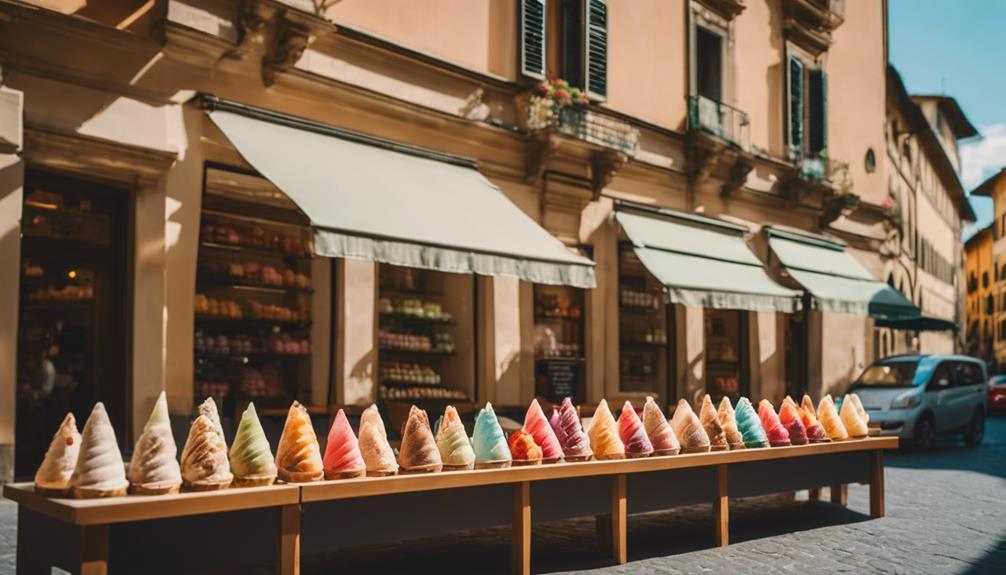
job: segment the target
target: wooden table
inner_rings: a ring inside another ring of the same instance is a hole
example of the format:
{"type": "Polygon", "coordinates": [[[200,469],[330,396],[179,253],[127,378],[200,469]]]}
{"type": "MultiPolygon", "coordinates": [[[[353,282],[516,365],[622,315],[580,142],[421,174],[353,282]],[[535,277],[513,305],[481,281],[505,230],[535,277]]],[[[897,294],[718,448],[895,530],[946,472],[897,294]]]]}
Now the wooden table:
{"type": "Polygon", "coordinates": [[[35,573],[37,565],[56,565],[80,574],[101,573],[148,558],[151,538],[170,554],[180,549],[189,568],[194,556],[208,555],[203,569],[231,567],[238,558],[259,562],[271,552],[280,574],[298,574],[300,554],[511,524],[513,573],[530,573],[531,532],[533,523],[595,515],[600,544],[618,564],[627,561],[627,515],[710,502],[714,503],[715,545],[729,544],[729,498],[809,490],[813,498],[823,486],[830,486],[834,503],[845,504],[846,483],[869,483],[871,517],[884,516],[883,450],[897,448],[898,438],[874,438],[844,442],[612,461],[597,461],[499,469],[357,479],[154,497],[131,497],[100,500],[55,500],[36,495],[29,484],[6,485],[4,495],[19,503],[18,573],[35,573]],[[129,548],[117,553],[120,541],[129,548]]]}

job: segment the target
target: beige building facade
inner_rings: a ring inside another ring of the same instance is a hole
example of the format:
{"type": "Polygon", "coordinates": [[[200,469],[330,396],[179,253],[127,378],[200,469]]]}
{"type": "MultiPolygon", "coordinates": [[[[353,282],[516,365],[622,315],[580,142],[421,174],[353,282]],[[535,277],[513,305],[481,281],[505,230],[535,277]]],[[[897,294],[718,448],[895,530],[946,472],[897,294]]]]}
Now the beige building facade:
{"type": "MultiPolygon", "coordinates": [[[[687,305],[645,265],[620,215],[626,209],[738,239],[766,270],[773,288],[803,293],[795,268],[777,248],[781,238],[848,256],[881,283],[891,274],[890,215],[883,205],[901,168],[891,168],[885,3],[812,0],[499,0],[344,0],[324,6],[298,0],[123,1],[94,6],[83,2],[0,2],[3,117],[23,118],[23,128],[1,133],[0,264],[7,276],[23,278],[0,286],[0,441],[8,477],[22,433],[45,437],[46,430],[22,426],[52,388],[89,373],[101,381],[84,398],[68,394],[67,405],[104,400],[127,447],[162,389],[175,416],[187,417],[204,395],[221,396],[220,383],[207,375],[221,342],[216,325],[233,309],[208,274],[228,272],[207,253],[256,241],[294,241],[310,225],[270,178],[206,111],[218,100],[294,121],[475,161],[479,172],[525,215],[574,252],[593,260],[596,288],[546,287],[508,275],[424,274],[365,259],[310,257],[287,250],[292,281],[269,285],[298,303],[245,308],[290,328],[259,336],[305,363],[293,394],[323,421],[336,407],[392,404],[392,378],[436,377],[458,403],[492,403],[517,413],[535,396],[575,395],[579,404],[634,402],[653,394],[665,405],[711,393],[780,400],[786,393],[840,393],[875,355],[877,331],[869,314],[818,305],[810,294],[796,296],[798,311],[747,303],[687,305]],[[69,351],[83,336],[44,316],[50,302],[100,298],[103,327],[92,329],[91,358],[74,364],[69,351]],[[424,315],[452,327],[410,340],[388,325],[415,309],[393,291],[424,276],[450,313],[420,300],[424,315]],[[536,124],[538,82],[564,77],[590,102],[536,124]],[[83,268],[59,258],[47,234],[96,239],[83,268]],[[388,360],[404,346],[432,344],[448,358],[431,370],[413,360],[388,360]],[[112,283],[41,285],[53,270],[73,280],[84,271],[112,283]],[[276,209],[230,213],[235,198],[264,198],[276,209]],[[93,227],[52,221],[51,207],[81,215],[93,227]],[[53,329],[29,331],[31,314],[53,329]]],[[[932,248],[947,262],[961,262],[959,208],[925,197],[927,222],[940,222],[932,248]]],[[[941,318],[956,318],[955,295],[964,285],[956,275],[910,293],[912,301],[941,318]]],[[[230,388],[249,396],[286,384],[269,370],[241,365],[230,388]]],[[[748,289],[738,276],[716,301],[738,301],[723,294],[748,289]]],[[[244,344],[243,333],[230,331],[226,349],[244,344]]],[[[264,279],[264,264],[240,271],[264,279]]],[[[283,417],[279,406],[263,417],[283,417]]]]}

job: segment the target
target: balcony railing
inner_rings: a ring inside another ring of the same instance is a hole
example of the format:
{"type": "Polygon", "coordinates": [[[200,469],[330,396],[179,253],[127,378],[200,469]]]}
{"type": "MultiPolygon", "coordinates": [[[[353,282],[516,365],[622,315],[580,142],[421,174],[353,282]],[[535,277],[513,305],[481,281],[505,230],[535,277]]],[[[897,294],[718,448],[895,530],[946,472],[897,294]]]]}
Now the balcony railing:
{"type": "Polygon", "coordinates": [[[526,129],[534,131],[552,128],[555,132],[568,136],[602,147],[617,150],[634,157],[639,147],[639,131],[627,122],[606,115],[586,106],[557,106],[552,99],[532,95],[526,101],[526,129]]]}
{"type": "Polygon", "coordinates": [[[749,149],[749,121],[746,113],[733,107],[700,95],[694,95],[689,98],[689,129],[704,131],[733,144],[745,150],[749,149]]]}

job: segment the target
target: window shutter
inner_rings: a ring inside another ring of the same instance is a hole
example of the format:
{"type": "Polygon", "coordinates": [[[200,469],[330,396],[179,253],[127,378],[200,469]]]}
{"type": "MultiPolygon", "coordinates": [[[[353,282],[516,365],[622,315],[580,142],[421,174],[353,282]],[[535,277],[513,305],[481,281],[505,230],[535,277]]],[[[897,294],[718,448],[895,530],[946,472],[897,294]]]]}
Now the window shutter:
{"type": "Polygon", "coordinates": [[[546,78],[546,0],[520,0],[520,60],[521,72],[524,76],[541,80],[546,78]]]}
{"type": "Polygon", "coordinates": [[[818,68],[809,71],[808,77],[809,123],[808,129],[809,147],[811,154],[819,154],[825,151],[827,147],[827,80],[826,73],[818,68]]]}
{"type": "Polygon", "coordinates": [[[590,96],[601,99],[607,98],[607,7],[604,0],[586,0],[585,61],[585,67],[584,89],[590,96]]]}
{"type": "Polygon", "coordinates": [[[804,68],[801,60],[791,56],[789,60],[787,79],[788,83],[788,140],[791,158],[800,158],[803,154],[804,131],[803,122],[803,88],[804,68]]]}

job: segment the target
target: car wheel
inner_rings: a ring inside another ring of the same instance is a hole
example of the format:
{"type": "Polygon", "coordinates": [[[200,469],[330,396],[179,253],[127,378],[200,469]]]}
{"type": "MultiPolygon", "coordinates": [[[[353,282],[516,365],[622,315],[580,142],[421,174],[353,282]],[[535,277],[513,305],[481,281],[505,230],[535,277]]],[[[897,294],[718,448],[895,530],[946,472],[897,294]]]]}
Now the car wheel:
{"type": "Polygon", "coordinates": [[[912,442],[914,447],[919,450],[927,450],[931,448],[935,440],[935,425],[933,419],[930,415],[924,415],[917,420],[914,430],[912,442]]]}
{"type": "Polygon", "coordinates": [[[968,431],[964,437],[966,444],[971,447],[975,447],[981,444],[985,433],[985,414],[983,410],[979,409],[975,413],[968,431]]]}

